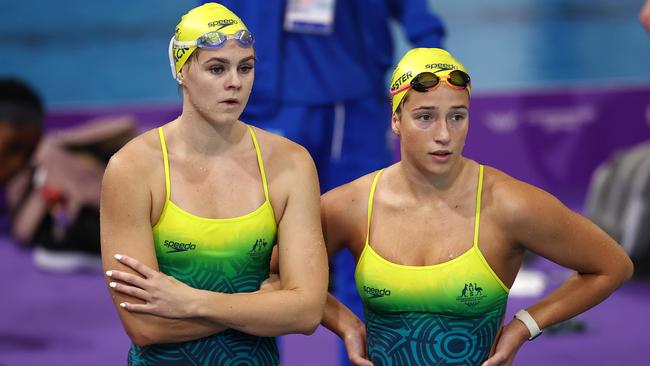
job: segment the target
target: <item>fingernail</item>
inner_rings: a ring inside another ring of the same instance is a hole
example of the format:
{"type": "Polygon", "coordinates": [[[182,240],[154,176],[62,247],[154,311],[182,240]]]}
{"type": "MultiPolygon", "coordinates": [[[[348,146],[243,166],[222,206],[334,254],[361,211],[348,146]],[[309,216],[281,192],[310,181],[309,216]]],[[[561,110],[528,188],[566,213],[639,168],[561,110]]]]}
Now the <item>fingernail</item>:
{"type": "Polygon", "coordinates": [[[120,260],[122,259],[122,255],[120,254],[116,254],[114,255],[115,259],[120,260]]]}
{"type": "Polygon", "coordinates": [[[109,285],[111,288],[116,288],[117,284],[116,282],[110,282],[109,285]]]}
{"type": "Polygon", "coordinates": [[[123,308],[126,308],[126,303],[122,302],[124,303],[120,303],[119,306],[123,308]]]}
{"type": "Polygon", "coordinates": [[[106,276],[111,277],[113,273],[112,272],[110,269],[109,271],[107,271],[105,272],[106,276]]]}

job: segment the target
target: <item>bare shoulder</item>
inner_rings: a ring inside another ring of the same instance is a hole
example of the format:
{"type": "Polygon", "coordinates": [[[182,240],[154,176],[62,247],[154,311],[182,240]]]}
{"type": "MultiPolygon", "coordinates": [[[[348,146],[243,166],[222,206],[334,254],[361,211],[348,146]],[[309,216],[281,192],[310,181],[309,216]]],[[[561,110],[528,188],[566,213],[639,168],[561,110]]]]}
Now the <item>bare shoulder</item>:
{"type": "Polygon", "coordinates": [[[363,247],[366,227],[368,198],[375,173],[371,173],[355,180],[330,190],[321,197],[321,217],[329,256],[333,255],[343,247],[347,247],[357,258],[363,247]]]}
{"type": "Polygon", "coordinates": [[[342,233],[341,237],[342,241],[348,245],[352,245],[363,242],[363,238],[365,231],[367,215],[368,199],[373,179],[376,173],[373,172],[350,182],[330,190],[321,197],[321,212],[322,220],[326,226],[334,228],[342,233]]]}
{"type": "Polygon", "coordinates": [[[484,199],[484,204],[494,211],[500,219],[503,224],[510,227],[533,223],[542,216],[552,214],[560,214],[568,209],[555,197],[549,193],[535,186],[517,179],[495,168],[486,166],[485,171],[483,191],[484,199]]]}
{"type": "Polygon", "coordinates": [[[376,172],[373,172],[358,178],[355,180],[332,189],[324,194],[321,199],[321,205],[331,209],[337,209],[344,212],[346,211],[352,214],[359,211],[365,212],[372,182],[376,172]]]}
{"type": "Polygon", "coordinates": [[[157,130],[153,129],[143,133],[130,141],[114,154],[109,161],[106,169],[105,178],[112,177],[124,180],[128,182],[146,179],[152,174],[158,171],[161,165],[159,162],[162,158],[160,143],[157,130]]]}
{"type": "Polygon", "coordinates": [[[265,165],[269,167],[269,174],[300,172],[305,173],[304,169],[313,166],[313,160],[306,148],[282,136],[271,133],[256,127],[253,127],[257,139],[264,158],[265,165]]]}

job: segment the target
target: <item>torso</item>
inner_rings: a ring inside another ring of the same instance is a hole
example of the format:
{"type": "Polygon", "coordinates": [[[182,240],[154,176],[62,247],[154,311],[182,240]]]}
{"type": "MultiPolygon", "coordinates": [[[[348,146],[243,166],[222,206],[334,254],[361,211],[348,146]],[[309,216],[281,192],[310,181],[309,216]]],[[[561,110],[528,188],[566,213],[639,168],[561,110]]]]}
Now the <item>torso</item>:
{"type": "Polygon", "coordinates": [[[478,236],[474,239],[474,227],[476,215],[478,164],[469,161],[460,185],[442,195],[428,199],[410,199],[396,188],[396,166],[389,167],[378,180],[372,204],[370,232],[366,245],[367,211],[368,195],[375,173],[354,182],[358,185],[353,214],[356,229],[349,237],[348,245],[357,261],[356,281],[358,290],[363,300],[367,326],[369,355],[375,364],[388,365],[405,363],[428,364],[442,362],[446,364],[474,364],[486,358],[502,322],[509,288],[512,284],[521,260],[521,255],[500,228],[497,210],[492,201],[491,189],[495,172],[487,167],[484,171],[478,236]]]}
{"type": "MultiPolygon", "coordinates": [[[[211,157],[209,160],[184,156],[173,149],[175,136],[167,131],[170,124],[163,127],[169,150],[172,192],[170,198],[179,207],[198,216],[217,219],[241,216],[258,208],[265,200],[256,154],[249,133],[245,134],[238,149],[227,156],[211,157]]],[[[280,156],[286,153],[286,144],[283,139],[258,129],[254,128],[259,143],[262,147],[262,157],[265,164],[271,203],[278,223],[282,217],[287,198],[285,173],[286,167],[282,166],[280,156]]],[[[143,158],[152,163],[148,164],[147,180],[151,190],[151,224],[155,225],[163,209],[165,198],[164,164],[157,130],[151,130],[141,136],[140,149],[143,153],[143,158]]]]}
{"type": "MultiPolygon", "coordinates": [[[[386,169],[377,185],[377,190],[374,197],[372,222],[369,241],[376,252],[390,262],[410,266],[425,266],[443,263],[459,256],[471,248],[472,244],[478,171],[478,164],[471,162],[466,182],[449,201],[424,204],[417,200],[407,199],[390,187],[397,169],[395,165],[386,169]],[[436,238],[436,245],[432,246],[431,238],[436,238]]],[[[508,178],[505,174],[486,166],[484,170],[479,238],[478,239],[480,249],[490,266],[507,287],[511,287],[520,266],[523,253],[516,243],[511,240],[501,223],[499,207],[494,201],[492,191],[495,183],[508,178]]],[[[349,195],[354,196],[347,219],[354,223],[349,226],[355,228],[347,234],[346,245],[357,262],[364,248],[366,236],[368,195],[375,173],[371,173],[352,183],[355,186],[349,195]]]]}
{"type": "MultiPolygon", "coordinates": [[[[261,282],[268,276],[271,253],[276,241],[277,224],[283,212],[286,192],[280,187],[274,192],[275,184],[267,183],[268,200],[264,190],[263,177],[269,182],[282,182],[282,167],[267,164],[278,143],[260,129],[255,132],[263,161],[260,165],[250,132],[245,133],[240,144],[229,154],[206,159],[197,159],[183,155],[174,149],[174,133],[164,133],[173,129],[164,127],[161,140],[159,131],[150,131],[142,137],[148,148],[153,148],[157,156],[149,156],[151,170],[146,175],[149,179],[152,197],[151,219],[154,244],[159,270],[196,288],[227,293],[258,291],[261,282]],[[165,141],[168,159],[167,179],[161,141],[165,141]],[[150,140],[155,136],[156,144],[150,140]]],[[[239,361],[267,365],[278,365],[278,350],[273,338],[251,336],[231,329],[212,336],[189,342],[143,347],[132,346],[129,356],[129,363],[135,366],[145,361],[152,365],[160,361],[177,359],[181,362],[190,362],[187,357],[220,363],[239,361]]]]}

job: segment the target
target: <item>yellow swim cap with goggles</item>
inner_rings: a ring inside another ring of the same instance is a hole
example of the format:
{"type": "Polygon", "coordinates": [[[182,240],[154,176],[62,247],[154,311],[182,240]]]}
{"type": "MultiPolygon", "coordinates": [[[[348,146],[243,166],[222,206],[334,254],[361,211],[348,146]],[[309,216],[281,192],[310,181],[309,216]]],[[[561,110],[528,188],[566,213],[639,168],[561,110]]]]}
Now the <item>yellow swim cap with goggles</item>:
{"type": "Polygon", "coordinates": [[[215,3],[206,3],[191,10],[182,17],[176,28],[175,34],[170,41],[168,51],[172,75],[179,82],[178,73],[194,51],[198,48],[218,48],[223,46],[228,39],[235,39],[243,47],[251,47],[255,39],[239,17],[223,5],[215,3]]]}
{"type": "Polygon", "coordinates": [[[471,81],[464,66],[447,51],[439,48],[416,48],[407,52],[399,62],[392,75],[390,85],[390,92],[392,99],[392,110],[394,114],[400,105],[409,89],[413,89],[419,92],[425,92],[437,86],[443,80],[452,88],[461,90],[466,89],[469,94],[471,87],[471,81]]]}

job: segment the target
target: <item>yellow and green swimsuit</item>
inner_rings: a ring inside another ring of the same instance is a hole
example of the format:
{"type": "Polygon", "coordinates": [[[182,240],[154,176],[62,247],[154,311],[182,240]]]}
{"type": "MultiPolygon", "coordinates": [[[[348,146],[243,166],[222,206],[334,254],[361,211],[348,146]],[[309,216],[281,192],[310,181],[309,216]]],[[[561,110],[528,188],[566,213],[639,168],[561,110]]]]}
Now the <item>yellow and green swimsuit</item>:
{"type": "MultiPolygon", "coordinates": [[[[196,216],[180,208],[170,200],[170,176],[168,155],[162,127],[158,129],[164,161],[166,194],[164,206],[158,222],[152,229],[156,254],[160,271],[176,278],[194,288],[225,293],[255,292],[268,276],[271,253],[276,241],[277,228],[273,209],[269,199],[268,187],[261,153],[253,129],[248,126],[256,152],[265,196],[265,202],[255,210],[243,216],[223,219],[213,219],[196,216]]],[[[132,344],[128,359],[128,365],[279,365],[279,354],[275,338],[254,336],[231,329],[189,342],[159,344],[142,347],[132,344]]]]}
{"type": "Polygon", "coordinates": [[[483,170],[482,164],[479,169],[473,243],[471,249],[451,260],[440,264],[424,266],[409,266],[393,263],[381,257],[369,244],[369,236],[374,194],[378,179],[383,171],[377,173],[372,184],[368,204],[368,225],[365,245],[358,261],[355,276],[358,291],[363,301],[367,332],[369,357],[375,366],[392,365],[479,365],[487,358],[503,320],[509,290],[490,267],[478,246],[478,240],[483,170]]]}

